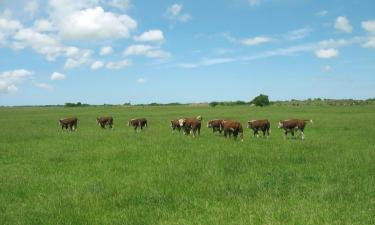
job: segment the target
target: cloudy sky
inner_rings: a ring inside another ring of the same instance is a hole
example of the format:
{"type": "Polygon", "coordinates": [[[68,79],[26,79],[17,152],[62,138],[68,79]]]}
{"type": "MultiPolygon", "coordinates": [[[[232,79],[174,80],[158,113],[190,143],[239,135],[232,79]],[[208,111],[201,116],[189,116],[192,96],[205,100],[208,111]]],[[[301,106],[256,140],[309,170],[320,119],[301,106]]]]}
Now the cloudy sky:
{"type": "Polygon", "coordinates": [[[315,98],[351,98],[362,99],[375,97],[375,0],[243,0],[190,1],[106,0],[0,0],[0,105],[62,104],[66,102],[83,102],[93,104],[113,103],[188,102],[204,102],[218,100],[249,100],[261,93],[269,95],[272,100],[315,98]]]}

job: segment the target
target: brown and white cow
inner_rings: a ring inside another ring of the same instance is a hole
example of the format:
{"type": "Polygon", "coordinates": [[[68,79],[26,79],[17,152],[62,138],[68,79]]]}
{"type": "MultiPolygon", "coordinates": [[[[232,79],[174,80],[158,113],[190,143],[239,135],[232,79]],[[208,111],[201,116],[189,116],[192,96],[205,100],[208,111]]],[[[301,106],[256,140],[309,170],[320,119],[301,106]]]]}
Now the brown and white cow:
{"type": "Polygon", "coordinates": [[[213,133],[218,131],[221,134],[223,130],[222,123],[223,120],[221,119],[213,119],[215,120],[211,120],[207,122],[207,128],[212,128],[213,132],[213,133]]]}
{"type": "Polygon", "coordinates": [[[241,141],[243,141],[243,131],[244,133],[242,126],[240,122],[234,121],[223,120],[222,123],[223,130],[224,132],[224,136],[230,138],[232,134],[235,139],[237,138],[238,134],[240,134],[241,141]]]}
{"type": "Polygon", "coordinates": [[[195,117],[197,118],[189,118],[179,119],[179,124],[180,126],[183,130],[186,135],[190,134],[189,133],[193,135],[193,137],[195,137],[197,132],[199,136],[200,134],[201,125],[202,117],[200,116],[195,117]]]}
{"type": "Polygon", "coordinates": [[[77,129],[78,119],[75,117],[70,117],[66,118],[63,118],[59,120],[59,123],[63,131],[64,127],[66,130],[70,129],[70,131],[75,131],[77,129]]]}
{"type": "Polygon", "coordinates": [[[313,123],[313,121],[312,120],[302,119],[291,119],[287,120],[279,121],[278,128],[283,129],[284,129],[285,137],[286,138],[289,131],[294,137],[294,132],[300,130],[301,132],[301,138],[303,141],[304,137],[304,131],[306,124],[306,122],[310,122],[313,123]]]}
{"type": "Polygon", "coordinates": [[[270,134],[270,122],[266,119],[262,119],[264,120],[253,120],[246,122],[248,123],[247,128],[248,128],[252,129],[254,133],[253,134],[255,138],[255,136],[259,137],[259,133],[257,132],[262,131],[263,133],[263,137],[267,137],[268,138],[270,134]],[[267,133],[267,136],[266,135],[267,133]]]}
{"type": "Polygon", "coordinates": [[[105,128],[106,125],[108,125],[112,130],[113,126],[113,117],[109,116],[105,116],[107,117],[97,117],[96,120],[97,124],[101,126],[101,128],[105,128]]]}
{"type": "Polygon", "coordinates": [[[172,129],[172,133],[173,132],[177,129],[180,133],[181,127],[179,121],[179,119],[174,119],[170,121],[171,123],[171,125],[170,125],[172,129]]]}
{"type": "Polygon", "coordinates": [[[147,119],[143,118],[136,118],[138,119],[133,119],[129,121],[128,122],[128,126],[133,126],[134,130],[137,132],[140,130],[138,129],[143,130],[143,127],[147,127],[147,119]]]}

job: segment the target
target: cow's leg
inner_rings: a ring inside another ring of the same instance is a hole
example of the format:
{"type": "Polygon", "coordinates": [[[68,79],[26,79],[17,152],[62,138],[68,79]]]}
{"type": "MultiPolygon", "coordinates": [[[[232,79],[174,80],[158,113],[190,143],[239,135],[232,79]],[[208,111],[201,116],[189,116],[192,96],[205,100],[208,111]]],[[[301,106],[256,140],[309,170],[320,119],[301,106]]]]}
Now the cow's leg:
{"type": "Polygon", "coordinates": [[[283,133],[285,133],[284,138],[285,140],[287,138],[288,130],[284,130],[286,131],[283,133]]]}

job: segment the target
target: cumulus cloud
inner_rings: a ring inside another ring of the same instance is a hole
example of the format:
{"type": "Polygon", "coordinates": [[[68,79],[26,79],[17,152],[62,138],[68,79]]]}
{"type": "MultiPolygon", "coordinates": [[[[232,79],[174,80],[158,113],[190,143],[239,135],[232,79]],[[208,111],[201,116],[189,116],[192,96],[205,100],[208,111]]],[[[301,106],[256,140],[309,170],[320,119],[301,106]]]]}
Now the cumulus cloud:
{"type": "Polygon", "coordinates": [[[363,44],[363,47],[370,48],[375,48],[375,20],[369,20],[367,21],[363,21],[361,24],[363,29],[367,31],[369,35],[369,37],[367,41],[363,44]]]}
{"type": "Polygon", "coordinates": [[[104,65],[105,64],[101,61],[94,61],[96,62],[92,63],[90,68],[93,70],[96,70],[102,68],[104,65]]]}
{"type": "Polygon", "coordinates": [[[272,38],[261,36],[257,36],[259,37],[248,38],[241,41],[242,44],[249,46],[253,46],[263,44],[269,42],[273,41],[272,40],[272,38]]]}
{"type": "Polygon", "coordinates": [[[102,47],[100,50],[100,55],[108,55],[112,53],[113,51],[112,47],[110,46],[104,46],[106,47],[102,47]]]}
{"type": "Polygon", "coordinates": [[[139,36],[134,38],[136,39],[135,40],[139,42],[160,42],[164,41],[164,39],[163,32],[160,30],[150,30],[146,32],[145,32],[139,36]]]}
{"type": "Polygon", "coordinates": [[[8,93],[17,92],[19,88],[15,85],[22,82],[25,80],[29,79],[33,76],[34,72],[23,69],[19,69],[17,70],[2,72],[0,74],[0,93],[8,93]]]}
{"type": "Polygon", "coordinates": [[[53,90],[53,86],[49,84],[45,83],[41,83],[35,82],[34,85],[36,87],[47,90],[51,91],[53,90]]]}
{"type": "Polygon", "coordinates": [[[64,80],[66,77],[64,74],[56,72],[53,72],[50,78],[50,79],[55,81],[56,80],[64,80]]]}
{"type": "Polygon", "coordinates": [[[133,63],[130,60],[126,59],[125,60],[114,62],[110,62],[106,64],[106,68],[111,69],[119,69],[130,66],[133,63]]]}
{"type": "Polygon", "coordinates": [[[331,58],[338,56],[339,52],[338,50],[333,48],[328,48],[330,49],[322,49],[316,50],[316,52],[315,53],[318,58],[326,59],[331,58]]]}
{"type": "Polygon", "coordinates": [[[170,57],[170,53],[163,50],[158,47],[156,47],[148,45],[130,45],[124,52],[124,54],[127,56],[136,55],[141,56],[145,56],[151,58],[166,58],[170,57]]]}
{"type": "Polygon", "coordinates": [[[123,10],[127,10],[131,5],[131,4],[130,0],[114,0],[110,1],[109,5],[111,5],[113,7],[123,10]]]}
{"type": "Polygon", "coordinates": [[[64,67],[68,69],[71,69],[89,64],[92,62],[92,57],[91,59],[92,51],[93,50],[86,49],[82,49],[84,50],[79,50],[76,54],[72,55],[66,61],[64,67]]]}
{"type": "Polygon", "coordinates": [[[137,26],[137,22],[130,17],[124,14],[120,15],[113,13],[109,12],[105,12],[102,7],[95,7],[73,12],[65,17],[59,21],[59,32],[61,36],[65,39],[74,40],[86,40],[99,39],[122,38],[128,38],[130,34],[130,31],[135,29],[137,26]]]}
{"type": "Polygon", "coordinates": [[[147,82],[148,81],[144,78],[139,78],[135,81],[138,83],[142,84],[147,82]]]}
{"type": "Polygon", "coordinates": [[[39,5],[38,1],[34,0],[32,1],[28,1],[25,6],[24,8],[25,12],[26,12],[31,16],[33,17],[38,11],[39,9],[39,5]]]}
{"type": "Polygon", "coordinates": [[[42,19],[34,21],[34,23],[33,28],[37,31],[43,32],[47,32],[56,30],[56,29],[51,21],[45,19],[42,19]]]}
{"type": "Polygon", "coordinates": [[[182,12],[183,8],[183,5],[181,4],[175,3],[175,4],[168,6],[166,11],[165,13],[165,17],[170,20],[175,21],[186,22],[192,19],[192,17],[187,13],[182,12]]]}
{"type": "Polygon", "coordinates": [[[353,30],[352,26],[350,24],[348,19],[345,16],[341,16],[337,18],[335,24],[335,28],[339,30],[347,33],[351,33],[353,30]]]}

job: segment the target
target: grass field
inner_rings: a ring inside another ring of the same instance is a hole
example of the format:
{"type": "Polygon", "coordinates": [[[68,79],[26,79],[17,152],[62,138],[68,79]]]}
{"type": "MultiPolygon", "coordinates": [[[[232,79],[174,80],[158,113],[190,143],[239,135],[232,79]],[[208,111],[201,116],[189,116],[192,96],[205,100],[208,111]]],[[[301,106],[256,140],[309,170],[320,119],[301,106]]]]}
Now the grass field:
{"type": "Polygon", "coordinates": [[[211,108],[182,106],[165,107],[98,107],[76,108],[0,108],[0,224],[201,224],[359,224],[364,225],[375,224],[375,106],[347,107],[279,107],[255,108],[244,106],[211,108]],[[271,121],[272,132],[269,140],[252,138],[250,130],[246,129],[244,142],[226,139],[203,126],[200,138],[191,138],[178,133],[172,134],[169,124],[170,119],[198,115],[203,115],[203,125],[211,118],[230,118],[245,122],[250,119],[267,118],[271,121]],[[314,119],[314,124],[307,124],[304,142],[297,138],[284,140],[282,131],[277,129],[277,120],[292,118],[314,119]],[[58,124],[58,118],[72,115],[79,117],[78,132],[62,132],[58,124]],[[135,117],[147,117],[150,126],[143,132],[136,134],[131,128],[126,126],[126,121],[135,117]],[[94,119],[100,115],[113,115],[115,126],[113,131],[100,129],[94,119]]]}

